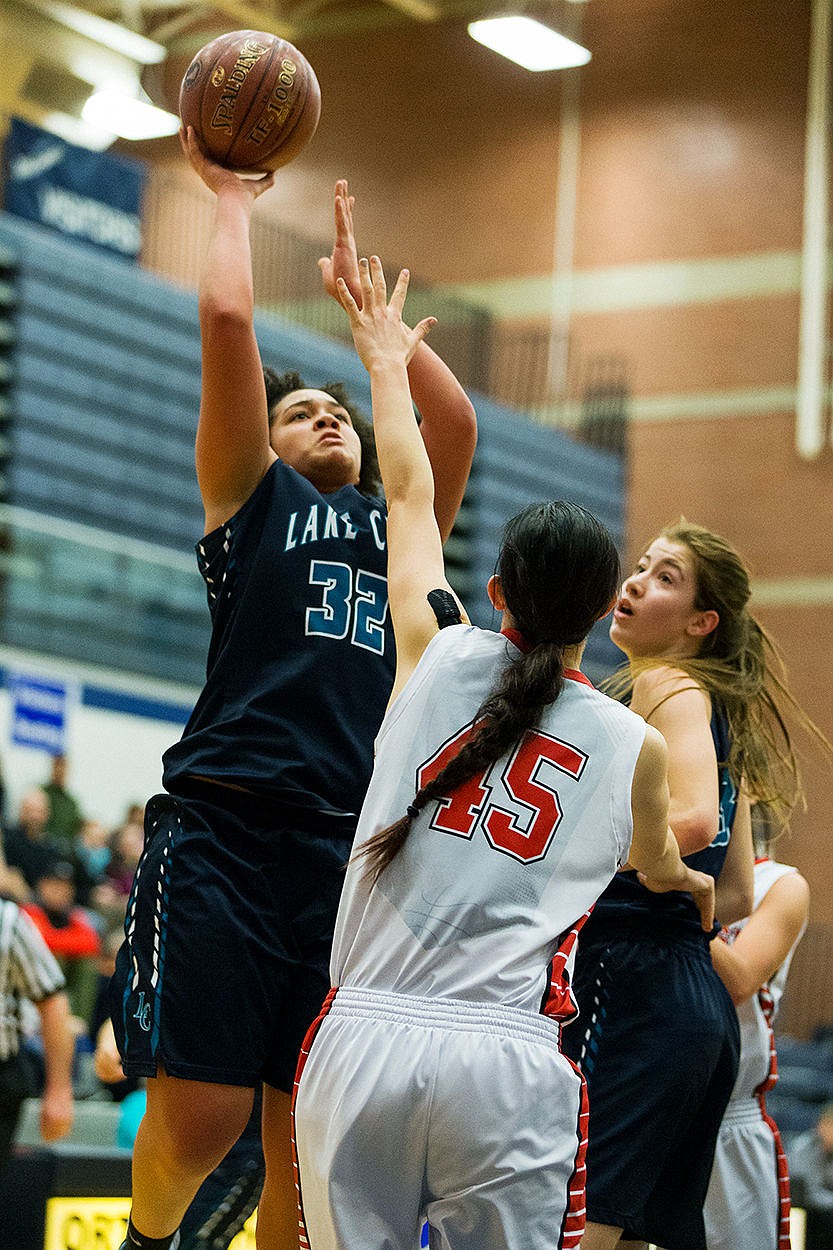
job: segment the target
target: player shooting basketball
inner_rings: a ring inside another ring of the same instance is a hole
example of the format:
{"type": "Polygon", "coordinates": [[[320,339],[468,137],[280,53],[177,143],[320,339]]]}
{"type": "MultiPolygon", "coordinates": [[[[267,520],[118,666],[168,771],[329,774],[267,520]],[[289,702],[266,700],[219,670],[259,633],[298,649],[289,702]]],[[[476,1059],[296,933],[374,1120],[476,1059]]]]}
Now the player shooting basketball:
{"type": "MultiPolygon", "coordinates": [[[[165,754],[162,793],[147,804],[145,852],[137,874],[113,986],[113,1020],[126,1074],[147,1077],[147,1111],[135,1141],[130,1245],[166,1250],[197,1187],[224,1156],[248,1120],[255,1086],[264,1082],[264,1141],[268,1173],[258,1213],[258,1243],[275,1250],[297,1247],[296,1201],[290,1154],[289,1097],[300,1043],[329,986],[328,957],[343,872],[372,763],[372,745],[391,687],[395,661],[387,601],[384,501],[363,488],[359,417],[340,393],[271,378],[269,402],[254,327],[249,225],[254,202],[272,186],[274,175],[245,180],[206,159],[190,131],[182,144],[195,170],[216,196],[214,221],[200,286],[202,393],[196,445],[197,476],[205,510],[206,535],[196,547],[213,620],[206,684],[180,741],[165,754]]],[[[465,487],[476,437],[473,407],[445,365],[426,345],[414,354],[409,375],[436,471],[437,513],[442,534],[448,534],[465,487]]],[[[357,275],[347,183],[339,183],[336,196],[337,241],[330,266],[355,284],[357,275]]]]}

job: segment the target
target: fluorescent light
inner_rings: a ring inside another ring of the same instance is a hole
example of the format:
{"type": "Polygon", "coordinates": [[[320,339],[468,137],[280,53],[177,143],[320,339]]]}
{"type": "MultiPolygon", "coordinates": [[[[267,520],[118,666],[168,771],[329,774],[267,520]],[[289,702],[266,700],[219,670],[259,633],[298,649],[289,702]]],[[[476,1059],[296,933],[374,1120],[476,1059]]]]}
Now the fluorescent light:
{"type": "Polygon", "coordinates": [[[129,97],[114,91],[103,90],[95,93],[87,100],[82,111],[82,119],[90,125],[131,140],[151,139],[176,134],[180,127],[180,118],[140,99],[129,97]]]}
{"type": "Polygon", "coordinates": [[[52,112],[39,117],[36,124],[42,129],[55,134],[74,145],[96,151],[104,151],[112,145],[117,136],[110,130],[104,131],[97,127],[89,125],[77,117],[61,112],[52,112]]]}
{"type": "Polygon", "coordinates": [[[592,58],[589,51],[545,25],[525,16],[508,16],[471,22],[468,26],[468,32],[475,40],[532,71],[542,71],[574,67],[586,64],[592,58]]]}
{"type": "Polygon", "coordinates": [[[160,64],[167,56],[167,49],[157,42],[95,14],[80,10],[59,0],[38,0],[35,7],[66,27],[141,64],[160,64]]]}

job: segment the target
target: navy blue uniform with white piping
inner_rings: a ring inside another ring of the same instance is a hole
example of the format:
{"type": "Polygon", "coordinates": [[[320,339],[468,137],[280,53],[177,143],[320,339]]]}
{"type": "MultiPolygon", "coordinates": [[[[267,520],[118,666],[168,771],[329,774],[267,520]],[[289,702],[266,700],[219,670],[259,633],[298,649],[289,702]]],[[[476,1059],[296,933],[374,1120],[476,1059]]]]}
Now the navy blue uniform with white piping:
{"type": "MultiPolygon", "coordinates": [[[[603,893],[581,934],[573,982],[580,1018],[564,1030],[564,1050],[581,1067],[588,1084],[590,1106],[587,1203],[587,1221],[624,1229],[624,1240],[643,1240],[671,1250],[706,1250],[702,1211],[719,1127],[736,1077],[740,1044],[737,1017],[730,996],[712,967],[708,940],[690,894],[654,894],[642,887],[633,871],[618,874],[603,893]]],[[[738,796],[726,768],[719,768],[719,828],[712,845],[684,859],[689,866],[717,878],[726,857],[738,796]]],[[[717,761],[729,756],[725,719],[715,712],[711,725],[717,761]]]]}
{"type": "Polygon", "coordinates": [[[395,655],[387,602],[385,506],[350,486],[324,496],[294,469],[277,460],[237,514],[197,544],[198,561],[208,592],[212,626],[206,683],[181,739],[164,754],[164,788],[147,806],[145,848],[127,910],[125,943],[119,954],[113,985],[113,1016],[126,1073],[152,1076],[160,1059],[172,1076],[252,1086],[262,1078],[288,1091],[300,1043],[328,988],[327,960],[345,863],[371,769],[373,743],[392,685],[395,655]]]}

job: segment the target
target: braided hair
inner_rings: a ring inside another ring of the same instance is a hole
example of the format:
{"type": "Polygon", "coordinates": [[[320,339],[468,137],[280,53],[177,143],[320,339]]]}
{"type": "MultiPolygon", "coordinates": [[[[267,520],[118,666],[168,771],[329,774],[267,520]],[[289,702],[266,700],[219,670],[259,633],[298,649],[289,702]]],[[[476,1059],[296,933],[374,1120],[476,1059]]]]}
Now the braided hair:
{"type": "Polygon", "coordinates": [[[496,570],[500,580],[505,604],[528,649],[505,666],[477,712],[472,729],[459,751],[434,778],[419,789],[403,817],[373,836],[358,853],[366,858],[368,872],[374,882],[404,845],[414,819],[429,802],[445,797],[472,777],[483,773],[538,725],[546,708],[558,698],[565,681],[563,649],[583,642],[595,622],[609,610],[621,580],[619,557],[613,538],[604,526],[586,509],[564,500],[532,504],[506,523],[496,570]]]}

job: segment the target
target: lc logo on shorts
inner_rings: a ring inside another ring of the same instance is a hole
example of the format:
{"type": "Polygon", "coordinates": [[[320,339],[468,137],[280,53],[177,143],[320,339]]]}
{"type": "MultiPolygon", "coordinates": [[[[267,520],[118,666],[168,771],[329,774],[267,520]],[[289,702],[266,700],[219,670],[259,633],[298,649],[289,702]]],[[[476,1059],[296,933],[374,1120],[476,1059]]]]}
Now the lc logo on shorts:
{"type": "Polygon", "coordinates": [[[146,1002],[145,991],[140,991],[138,1004],[136,1010],[133,1014],[133,1018],[137,1020],[141,1029],[146,1032],[150,1032],[152,1012],[151,1004],[146,1002]]]}

